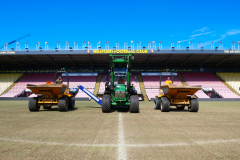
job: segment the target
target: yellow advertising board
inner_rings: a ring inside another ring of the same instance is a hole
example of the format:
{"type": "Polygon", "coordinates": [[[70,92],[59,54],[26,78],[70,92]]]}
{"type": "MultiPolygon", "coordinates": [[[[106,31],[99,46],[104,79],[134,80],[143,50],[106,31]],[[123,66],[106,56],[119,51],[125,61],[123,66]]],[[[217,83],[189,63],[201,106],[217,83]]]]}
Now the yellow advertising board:
{"type": "Polygon", "coordinates": [[[104,53],[102,54],[107,53],[121,53],[119,54],[124,53],[139,53],[139,54],[143,53],[147,53],[147,50],[93,50],[93,53],[97,54],[101,54],[104,53]]]}
{"type": "Polygon", "coordinates": [[[15,54],[15,51],[0,51],[0,54],[15,54]]]}

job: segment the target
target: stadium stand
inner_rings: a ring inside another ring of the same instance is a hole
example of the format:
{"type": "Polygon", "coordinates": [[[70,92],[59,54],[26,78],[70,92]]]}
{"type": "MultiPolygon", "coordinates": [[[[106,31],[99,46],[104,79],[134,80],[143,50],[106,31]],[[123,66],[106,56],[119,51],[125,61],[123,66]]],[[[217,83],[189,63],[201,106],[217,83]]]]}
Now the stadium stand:
{"type": "Polygon", "coordinates": [[[14,87],[5,94],[0,97],[16,97],[20,94],[26,89],[26,85],[29,84],[36,84],[34,85],[45,84],[46,82],[47,81],[52,80],[53,82],[55,74],[51,73],[33,73],[31,74],[26,74],[14,87]]]}
{"type": "MultiPolygon", "coordinates": [[[[53,73],[39,73],[37,74],[26,74],[24,78],[20,81],[7,93],[1,96],[4,97],[15,97],[22,93],[26,88],[26,85],[29,84],[33,84],[38,85],[47,83],[45,82],[51,80],[53,81],[55,76],[55,74],[53,73]]],[[[77,88],[77,86],[81,84],[82,85],[90,91],[93,92],[93,91],[95,87],[97,76],[70,76],[69,79],[69,87],[72,88],[77,88]]],[[[80,97],[89,98],[84,92],[81,91],[80,90],[76,96],[76,97],[80,97]]],[[[66,84],[67,84],[67,77],[63,77],[63,83],[66,84]]],[[[28,97],[34,97],[37,96],[33,94],[28,97]]]]}
{"type": "MultiPolygon", "coordinates": [[[[235,94],[226,86],[213,74],[211,73],[180,73],[184,80],[186,81],[187,85],[191,86],[196,85],[202,85],[203,88],[211,88],[219,95],[223,98],[240,98],[239,96],[235,94]]],[[[199,98],[206,98],[205,96],[206,94],[202,91],[198,91],[195,95],[199,98]]]]}
{"type": "Polygon", "coordinates": [[[224,80],[236,91],[240,94],[240,89],[239,91],[240,85],[240,73],[217,73],[218,77],[219,76],[224,80]]]}
{"type": "MultiPolygon", "coordinates": [[[[149,100],[151,100],[151,98],[155,98],[156,94],[157,96],[159,92],[160,83],[159,85],[160,77],[161,76],[142,76],[143,82],[145,89],[147,95],[149,100]]],[[[176,76],[174,76],[173,84],[182,85],[182,84],[178,77],[176,76]]],[[[165,84],[165,80],[166,81],[168,76],[162,76],[161,81],[162,84],[165,84]]]]}
{"type": "Polygon", "coordinates": [[[14,83],[18,78],[22,76],[22,74],[0,74],[0,95],[14,83]]]}

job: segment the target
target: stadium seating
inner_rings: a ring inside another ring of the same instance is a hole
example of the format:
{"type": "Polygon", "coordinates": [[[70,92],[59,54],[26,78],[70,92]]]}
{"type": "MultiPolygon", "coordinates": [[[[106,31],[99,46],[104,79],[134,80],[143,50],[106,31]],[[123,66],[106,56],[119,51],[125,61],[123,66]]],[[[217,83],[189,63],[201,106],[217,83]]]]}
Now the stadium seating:
{"type": "MultiPolygon", "coordinates": [[[[55,74],[53,73],[38,73],[34,74],[26,74],[24,78],[20,81],[7,93],[1,96],[4,97],[14,97],[21,93],[25,90],[27,84],[33,84],[38,85],[47,83],[45,82],[48,81],[54,81],[55,74]]],[[[95,87],[97,76],[70,76],[69,79],[69,87],[72,88],[77,88],[78,85],[83,85],[83,86],[91,91],[93,91],[95,87]]],[[[88,97],[84,92],[80,91],[79,92],[76,96],[77,97],[88,97]]],[[[63,83],[66,84],[67,84],[67,77],[63,77],[63,83]]],[[[33,94],[28,97],[34,97],[37,96],[33,94]]]]}
{"type": "MultiPolygon", "coordinates": [[[[159,92],[160,83],[159,85],[160,80],[160,76],[142,76],[145,89],[147,95],[149,100],[151,100],[151,98],[155,98],[156,94],[157,96],[159,92]]],[[[177,76],[174,76],[173,83],[174,84],[178,85],[182,85],[181,81],[179,80],[177,76]]],[[[161,80],[161,84],[165,84],[165,80],[166,81],[168,76],[162,76],[161,80]]]]}
{"type": "Polygon", "coordinates": [[[240,94],[240,89],[239,91],[240,85],[240,73],[217,73],[217,75],[218,75],[224,80],[236,91],[240,94]]]}
{"type": "MultiPolygon", "coordinates": [[[[226,86],[213,74],[211,73],[180,73],[184,80],[186,81],[187,85],[191,86],[196,85],[202,85],[203,88],[212,88],[223,98],[240,98],[239,96],[235,94],[226,86]]],[[[206,95],[203,91],[198,91],[196,94],[197,97],[200,98],[205,98],[205,94],[206,95]]]]}
{"type": "Polygon", "coordinates": [[[0,74],[0,94],[1,94],[16,81],[22,74],[0,74]]]}

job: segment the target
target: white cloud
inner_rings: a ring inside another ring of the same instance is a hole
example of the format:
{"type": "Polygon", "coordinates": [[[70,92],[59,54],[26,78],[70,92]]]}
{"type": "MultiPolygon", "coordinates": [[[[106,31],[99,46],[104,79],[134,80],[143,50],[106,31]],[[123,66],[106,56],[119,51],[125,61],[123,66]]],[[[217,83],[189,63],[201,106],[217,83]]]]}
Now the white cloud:
{"type": "Polygon", "coordinates": [[[221,37],[217,39],[210,41],[208,41],[202,44],[204,45],[202,46],[206,45],[211,44],[212,41],[214,43],[220,41],[224,39],[228,36],[237,35],[235,34],[240,34],[240,30],[236,30],[232,29],[231,30],[226,32],[225,34],[221,35],[221,37]]]}
{"type": "Polygon", "coordinates": [[[209,32],[207,32],[198,34],[192,35],[189,37],[194,37],[204,35],[209,34],[215,32],[213,31],[209,32]]]}
{"type": "Polygon", "coordinates": [[[208,27],[204,27],[204,28],[199,29],[192,32],[193,33],[198,32],[202,32],[209,31],[208,27]]]}
{"type": "Polygon", "coordinates": [[[233,30],[233,29],[229,31],[225,34],[229,36],[232,35],[240,34],[240,30],[233,30]]]}
{"type": "Polygon", "coordinates": [[[182,40],[179,42],[191,41],[189,40],[197,39],[195,38],[191,38],[186,40],[182,40]]]}

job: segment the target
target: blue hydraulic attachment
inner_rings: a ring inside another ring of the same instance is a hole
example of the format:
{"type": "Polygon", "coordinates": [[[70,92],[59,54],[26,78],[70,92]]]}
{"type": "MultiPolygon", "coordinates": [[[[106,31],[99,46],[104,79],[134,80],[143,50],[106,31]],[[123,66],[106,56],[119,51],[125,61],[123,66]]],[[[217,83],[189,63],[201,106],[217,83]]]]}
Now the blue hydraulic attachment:
{"type": "Polygon", "coordinates": [[[98,104],[102,105],[102,101],[97,97],[85,88],[81,85],[79,85],[78,88],[84,92],[89,96],[95,100],[98,104]]]}

